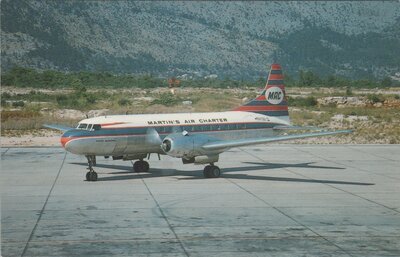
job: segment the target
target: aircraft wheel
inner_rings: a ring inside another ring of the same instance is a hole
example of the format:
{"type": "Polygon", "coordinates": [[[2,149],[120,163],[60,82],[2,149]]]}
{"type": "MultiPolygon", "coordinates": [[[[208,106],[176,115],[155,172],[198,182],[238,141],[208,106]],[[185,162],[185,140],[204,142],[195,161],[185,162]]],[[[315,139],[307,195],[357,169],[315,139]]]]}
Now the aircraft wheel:
{"type": "Polygon", "coordinates": [[[97,181],[97,179],[98,177],[96,172],[94,171],[90,171],[86,173],[86,180],[89,181],[97,181]]]}
{"type": "Polygon", "coordinates": [[[205,178],[216,178],[220,177],[221,172],[218,166],[211,165],[207,165],[204,169],[203,173],[205,178]]]}
{"type": "Polygon", "coordinates": [[[134,171],[139,173],[144,172],[148,172],[149,170],[149,166],[148,162],[144,161],[136,161],[133,166],[134,171]]]}
{"type": "Polygon", "coordinates": [[[209,173],[210,173],[210,177],[212,178],[216,178],[220,177],[221,172],[220,171],[219,167],[217,166],[211,166],[209,173]]]}
{"type": "Polygon", "coordinates": [[[209,165],[208,165],[204,167],[203,174],[205,178],[210,178],[210,172],[209,171],[211,166],[209,165]]]}

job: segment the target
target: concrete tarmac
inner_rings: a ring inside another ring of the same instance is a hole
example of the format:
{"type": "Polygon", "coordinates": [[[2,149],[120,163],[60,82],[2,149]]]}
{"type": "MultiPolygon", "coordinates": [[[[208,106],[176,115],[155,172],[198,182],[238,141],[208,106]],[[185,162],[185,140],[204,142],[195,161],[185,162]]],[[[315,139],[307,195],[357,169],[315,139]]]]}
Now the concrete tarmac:
{"type": "Polygon", "coordinates": [[[100,177],[97,182],[85,182],[86,161],[84,157],[70,154],[59,148],[1,148],[1,256],[400,256],[400,145],[268,145],[234,149],[221,155],[219,166],[223,172],[222,177],[217,179],[204,179],[202,172],[203,166],[183,165],[179,159],[162,156],[159,162],[156,155],[150,158],[151,173],[131,173],[132,163],[99,158],[95,169],[100,177]]]}

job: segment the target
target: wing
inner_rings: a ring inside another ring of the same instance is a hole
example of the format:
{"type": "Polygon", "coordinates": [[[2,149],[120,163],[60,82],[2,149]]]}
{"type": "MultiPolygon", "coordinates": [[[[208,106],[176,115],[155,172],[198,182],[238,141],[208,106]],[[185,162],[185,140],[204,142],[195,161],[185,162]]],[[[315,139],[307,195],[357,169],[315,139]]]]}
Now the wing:
{"type": "Polygon", "coordinates": [[[323,129],[313,126],[290,126],[292,125],[285,126],[281,125],[283,126],[277,126],[273,127],[273,130],[319,130],[319,131],[323,130],[323,129]]]}
{"type": "Polygon", "coordinates": [[[73,128],[61,125],[53,124],[44,124],[43,127],[57,130],[65,132],[66,131],[73,129],[73,128]]]}
{"type": "Polygon", "coordinates": [[[206,150],[218,150],[228,148],[244,146],[258,144],[268,143],[272,142],[290,140],[294,139],[298,139],[314,137],[334,135],[341,134],[347,134],[352,132],[352,130],[341,130],[337,131],[332,131],[312,133],[301,134],[289,135],[278,136],[274,137],[262,138],[238,139],[239,140],[224,140],[213,142],[207,143],[201,147],[206,150]]]}

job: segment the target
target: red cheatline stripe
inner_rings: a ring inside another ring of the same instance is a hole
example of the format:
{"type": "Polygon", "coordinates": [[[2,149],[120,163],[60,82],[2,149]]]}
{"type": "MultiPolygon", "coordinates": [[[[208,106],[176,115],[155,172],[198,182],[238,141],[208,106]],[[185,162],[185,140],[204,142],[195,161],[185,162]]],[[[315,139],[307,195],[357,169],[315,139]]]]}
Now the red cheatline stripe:
{"type": "Polygon", "coordinates": [[[271,66],[271,70],[281,70],[281,66],[278,64],[272,64],[271,66]]]}
{"type": "Polygon", "coordinates": [[[116,125],[125,124],[125,122],[115,122],[111,123],[107,123],[99,124],[103,127],[106,126],[116,125]]]}
{"type": "Polygon", "coordinates": [[[61,144],[64,148],[65,146],[65,144],[73,138],[63,137],[61,137],[61,141],[60,139],[61,143],[61,144]]]}
{"type": "Polygon", "coordinates": [[[284,79],[282,74],[270,74],[269,76],[269,80],[282,80],[284,79]]]}
{"type": "Polygon", "coordinates": [[[236,111],[284,111],[288,110],[288,107],[286,106],[241,106],[233,110],[236,111]]]}

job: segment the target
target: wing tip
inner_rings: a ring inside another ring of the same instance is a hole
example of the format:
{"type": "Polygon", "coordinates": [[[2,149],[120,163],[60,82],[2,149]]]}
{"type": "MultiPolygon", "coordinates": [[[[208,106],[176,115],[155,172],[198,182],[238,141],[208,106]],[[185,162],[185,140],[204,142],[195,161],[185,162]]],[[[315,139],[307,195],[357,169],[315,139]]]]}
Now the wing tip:
{"type": "Polygon", "coordinates": [[[74,128],[63,126],[64,125],[50,124],[43,124],[42,127],[49,129],[51,129],[61,131],[67,131],[72,129],[74,128]]]}

